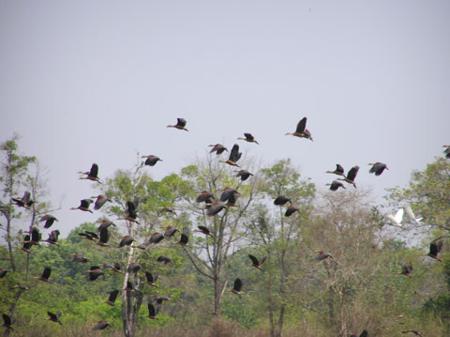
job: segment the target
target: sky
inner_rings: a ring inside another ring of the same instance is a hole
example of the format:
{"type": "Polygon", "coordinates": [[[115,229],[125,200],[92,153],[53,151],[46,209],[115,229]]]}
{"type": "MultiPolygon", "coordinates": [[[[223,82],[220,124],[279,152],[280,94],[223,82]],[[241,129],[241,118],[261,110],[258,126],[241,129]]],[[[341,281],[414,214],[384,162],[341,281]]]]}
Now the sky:
{"type": "Polygon", "coordinates": [[[82,222],[95,220],[98,216],[69,210],[94,191],[90,183],[78,180],[78,171],[89,169],[92,163],[99,163],[101,178],[110,177],[117,169],[130,169],[136,164],[136,153],[159,155],[164,161],[147,171],[157,179],[176,171],[200,158],[204,158],[209,144],[222,143],[229,148],[238,141],[245,154],[267,165],[286,157],[321,189],[333,178],[324,171],[334,169],[336,163],[342,164],[346,170],[355,165],[362,167],[356,180],[358,186],[373,190],[374,197],[381,200],[386,188],[406,185],[413,170],[422,168],[442,153],[442,144],[450,144],[450,1],[440,1],[327,1],[242,1],[10,1],[0,0],[0,143],[18,132],[21,153],[38,157],[48,182],[47,188],[54,206],[62,207],[54,214],[60,219],[59,228],[64,234],[82,222]],[[298,121],[306,115],[315,142],[284,135],[294,131],[298,121]],[[390,170],[378,178],[368,174],[368,163],[375,161],[386,162],[390,170]],[[165,127],[178,117],[186,118],[188,133],[165,127]],[[236,140],[244,132],[251,132],[261,145],[244,143],[236,140]]]}

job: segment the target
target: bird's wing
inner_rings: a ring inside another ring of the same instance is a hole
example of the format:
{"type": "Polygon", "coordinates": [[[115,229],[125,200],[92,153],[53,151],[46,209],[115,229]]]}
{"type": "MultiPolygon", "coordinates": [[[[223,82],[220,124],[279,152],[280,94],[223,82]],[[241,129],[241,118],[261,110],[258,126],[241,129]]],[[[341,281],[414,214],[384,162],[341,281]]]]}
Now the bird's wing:
{"type": "Polygon", "coordinates": [[[187,122],[186,121],[184,118],[177,118],[177,125],[182,126],[180,127],[185,127],[187,122]]]}
{"type": "Polygon", "coordinates": [[[253,265],[256,266],[260,265],[259,264],[259,263],[258,259],[254,256],[250,254],[248,256],[251,260],[253,265]]]}
{"type": "Polygon", "coordinates": [[[109,295],[108,301],[113,302],[115,301],[119,292],[119,290],[114,290],[110,292],[109,295]]]}
{"type": "Polygon", "coordinates": [[[249,140],[254,140],[254,138],[252,134],[250,133],[244,133],[245,138],[249,140]]]}
{"type": "Polygon", "coordinates": [[[97,164],[95,163],[93,164],[92,164],[89,174],[89,176],[93,177],[97,177],[98,175],[98,169],[99,169],[97,164]]]}
{"type": "Polygon", "coordinates": [[[336,164],[336,173],[344,174],[344,169],[340,164],[336,164]]]}
{"type": "Polygon", "coordinates": [[[102,243],[107,243],[109,239],[109,232],[107,228],[103,227],[100,231],[99,241],[102,243]]]}
{"type": "Polygon", "coordinates": [[[42,278],[48,279],[50,277],[51,273],[51,268],[49,267],[45,267],[42,274],[42,278]]]}
{"type": "Polygon", "coordinates": [[[439,251],[438,247],[436,243],[432,242],[431,244],[430,242],[430,250],[429,254],[433,256],[437,256],[439,252],[439,251]]]}
{"type": "Polygon", "coordinates": [[[305,117],[303,118],[299,121],[297,125],[296,132],[301,133],[303,133],[305,129],[307,120],[307,118],[305,117]]]}
{"type": "Polygon", "coordinates": [[[358,166],[355,166],[351,168],[347,175],[347,179],[353,181],[355,178],[358,172],[359,168],[358,166]]]}
{"type": "Polygon", "coordinates": [[[89,208],[90,204],[89,200],[91,199],[84,199],[80,201],[80,207],[83,208],[87,208],[85,209],[89,208]]]}
{"type": "Polygon", "coordinates": [[[238,161],[240,157],[239,152],[239,146],[236,144],[234,144],[231,151],[229,156],[229,160],[234,161],[232,162],[236,162],[238,161]]]}
{"type": "Polygon", "coordinates": [[[151,317],[155,317],[156,315],[156,310],[152,303],[148,303],[147,307],[148,307],[149,316],[151,317]]]}
{"type": "Polygon", "coordinates": [[[236,278],[238,279],[235,279],[233,287],[234,290],[239,292],[242,288],[242,280],[240,278],[236,278]]]}

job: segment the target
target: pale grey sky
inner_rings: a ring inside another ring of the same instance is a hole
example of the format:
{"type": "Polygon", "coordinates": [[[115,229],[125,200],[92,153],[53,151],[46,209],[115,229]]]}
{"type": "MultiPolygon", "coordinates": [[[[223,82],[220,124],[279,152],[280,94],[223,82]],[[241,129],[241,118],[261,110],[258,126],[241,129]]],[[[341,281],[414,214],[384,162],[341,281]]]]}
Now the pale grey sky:
{"type": "Polygon", "coordinates": [[[443,144],[449,144],[450,105],[450,1],[440,1],[241,1],[0,1],[0,142],[17,132],[21,135],[20,148],[24,153],[36,155],[48,172],[49,189],[55,206],[62,200],[63,209],[56,214],[65,233],[83,221],[96,219],[98,215],[81,214],[68,210],[93,191],[89,183],[78,180],[77,171],[88,169],[93,162],[100,164],[100,177],[109,177],[116,169],[133,167],[137,152],[160,155],[165,161],[150,170],[156,178],[178,170],[204,154],[208,144],[222,142],[229,147],[246,131],[253,133],[262,145],[241,144],[243,151],[268,163],[287,157],[320,187],[332,180],[325,172],[339,162],[347,169],[356,164],[362,167],[356,181],[359,186],[372,187],[377,197],[384,195],[384,188],[408,183],[412,169],[421,169],[441,153],[443,144]],[[285,136],[303,116],[307,116],[314,142],[285,136]],[[391,169],[380,177],[369,176],[367,162],[385,161],[391,169]],[[189,134],[165,127],[181,116],[188,120],[189,134]]]}

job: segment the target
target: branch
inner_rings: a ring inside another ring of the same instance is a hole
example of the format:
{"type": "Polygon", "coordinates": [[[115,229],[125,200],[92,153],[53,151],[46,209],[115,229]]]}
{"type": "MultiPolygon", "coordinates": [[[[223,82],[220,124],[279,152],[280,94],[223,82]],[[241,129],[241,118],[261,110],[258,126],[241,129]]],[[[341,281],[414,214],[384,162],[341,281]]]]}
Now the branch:
{"type": "MultiPolygon", "coordinates": [[[[186,247],[183,246],[183,249],[187,255],[194,267],[200,274],[210,279],[214,280],[213,276],[210,275],[202,270],[197,264],[194,260],[193,256],[190,253],[186,248],[186,247]]],[[[208,266],[204,266],[208,269],[209,269],[208,266]]]]}

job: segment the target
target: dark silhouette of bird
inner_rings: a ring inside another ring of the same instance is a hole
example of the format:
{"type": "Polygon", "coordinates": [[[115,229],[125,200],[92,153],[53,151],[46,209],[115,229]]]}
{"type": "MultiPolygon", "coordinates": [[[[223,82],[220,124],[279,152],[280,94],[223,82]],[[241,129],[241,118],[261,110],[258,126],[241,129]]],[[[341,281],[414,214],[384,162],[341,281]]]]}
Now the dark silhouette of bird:
{"type": "Polygon", "coordinates": [[[234,206],[237,200],[240,195],[240,193],[235,189],[227,187],[228,188],[225,188],[220,197],[220,201],[223,202],[227,202],[227,205],[230,206],[234,206]]]}
{"type": "Polygon", "coordinates": [[[45,221],[44,228],[46,228],[46,229],[51,227],[55,221],[58,221],[58,219],[52,215],[48,214],[47,214],[43,216],[38,220],[41,222],[45,221]]]}
{"type": "Polygon", "coordinates": [[[163,237],[165,238],[169,238],[173,236],[177,231],[178,233],[178,229],[172,226],[168,226],[165,231],[163,237]]]}
{"type": "Polygon", "coordinates": [[[326,173],[339,175],[340,176],[345,176],[344,173],[344,169],[340,164],[336,164],[336,169],[333,171],[326,171],[326,173]]]}
{"type": "Polygon", "coordinates": [[[98,279],[101,275],[104,275],[104,273],[100,267],[98,266],[91,266],[88,271],[88,280],[90,281],[94,281],[98,279]]]}
{"type": "Polygon", "coordinates": [[[335,180],[333,180],[331,184],[326,184],[326,185],[331,187],[329,189],[332,191],[336,191],[340,188],[346,189],[345,188],[344,184],[339,181],[335,180]]]}
{"type": "Polygon", "coordinates": [[[148,284],[151,286],[156,286],[156,282],[158,278],[158,275],[154,275],[149,272],[145,272],[145,276],[148,284]]]}
{"type": "Polygon", "coordinates": [[[101,218],[99,219],[95,222],[99,224],[98,228],[97,226],[97,231],[101,231],[103,227],[104,228],[109,228],[111,226],[117,227],[116,226],[112,221],[107,218],[101,218]]]}
{"type": "Polygon", "coordinates": [[[106,302],[108,304],[111,306],[114,306],[115,301],[119,293],[119,289],[118,291],[117,289],[110,292],[109,293],[108,298],[106,302]]]}
{"type": "Polygon", "coordinates": [[[2,314],[3,322],[3,328],[4,326],[7,330],[12,329],[12,320],[10,316],[4,313],[2,314]]]}
{"type": "Polygon", "coordinates": [[[156,232],[151,235],[149,240],[148,243],[151,244],[157,244],[163,240],[164,239],[164,235],[162,233],[156,232]]]}
{"type": "Polygon", "coordinates": [[[81,179],[85,179],[98,182],[98,183],[102,183],[101,182],[98,176],[98,172],[99,168],[97,164],[95,163],[93,163],[91,167],[90,171],[83,172],[79,172],[79,174],[85,175],[81,177],[79,178],[81,179]]]}
{"type": "Polygon", "coordinates": [[[123,236],[119,244],[119,248],[126,246],[130,246],[134,240],[130,235],[127,235],[123,236]]]}
{"type": "Polygon", "coordinates": [[[197,228],[198,228],[198,232],[200,232],[204,234],[205,235],[211,235],[210,231],[206,226],[198,225],[197,228]]]}
{"type": "Polygon", "coordinates": [[[22,250],[27,253],[31,253],[31,249],[33,244],[31,241],[31,239],[30,235],[24,235],[23,241],[22,250]]]}
{"type": "Polygon", "coordinates": [[[443,145],[444,149],[445,148],[443,152],[444,152],[446,158],[449,159],[450,159],[450,145],[443,145]]]}
{"type": "Polygon", "coordinates": [[[233,287],[231,291],[235,294],[240,295],[242,290],[243,284],[242,280],[240,278],[236,278],[234,282],[233,287]]]}
{"type": "Polygon", "coordinates": [[[83,263],[83,264],[89,262],[89,259],[82,255],[84,254],[81,253],[76,253],[72,255],[72,261],[76,262],[83,263]]]}
{"type": "Polygon", "coordinates": [[[401,270],[400,274],[406,276],[410,276],[413,270],[413,267],[411,263],[407,263],[409,264],[404,264],[401,266],[401,270]]]}
{"type": "Polygon", "coordinates": [[[127,201],[126,204],[127,210],[126,208],[125,215],[125,220],[127,220],[131,222],[135,222],[138,223],[136,220],[137,216],[136,205],[135,203],[131,201],[127,201]]]}
{"type": "Polygon", "coordinates": [[[60,232],[59,230],[54,230],[50,232],[48,236],[48,239],[44,241],[50,244],[57,244],[58,239],[60,232]]]}
{"type": "Polygon", "coordinates": [[[42,238],[42,234],[41,233],[37,227],[33,226],[31,232],[31,243],[34,245],[38,245],[42,238]]]}
{"type": "Polygon", "coordinates": [[[53,313],[49,311],[47,311],[48,317],[49,315],[49,320],[53,322],[58,323],[61,325],[62,325],[62,322],[60,320],[61,315],[62,315],[61,311],[57,311],[56,313],[53,313]]]}
{"type": "Polygon", "coordinates": [[[243,140],[251,143],[255,143],[259,145],[259,143],[255,140],[254,136],[250,133],[244,133],[244,137],[240,137],[236,138],[239,140],[243,140]]]}
{"type": "Polygon", "coordinates": [[[408,333],[412,333],[417,336],[422,337],[423,337],[423,335],[420,331],[411,329],[409,330],[404,330],[400,332],[404,334],[408,333]]]}
{"type": "Polygon", "coordinates": [[[91,197],[96,199],[94,205],[94,210],[98,210],[103,206],[104,206],[106,202],[111,202],[111,198],[110,200],[106,195],[102,194],[98,195],[93,197],[91,197]]]}
{"type": "Polygon", "coordinates": [[[109,231],[107,226],[100,226],[99,229],[99,238],[97,244],[101,246],[107,246],[107,242],[109,241],[110,236],[109,231]]]}
{"type": "Polygon", "coordinates": [[[72,207],[71,210],[77,210],[77,209],[88,212],[93,213],[92,210],[89,209],[90,205],[93,201],[90,199],[82,199],[80,202],[80,206],[76,207],[72,207]]]}
{"type": "Polygon", "coordinates": [[[370,168],[369,173],[373,173],[377,176],[380,176],[386,168],[388,171],[388,168],[386,164],[380,162],[376,162],[374,163],[368,163],[373,167],[370,168]]]}
{"type": "Polygon", "coordinates": [[[253,267],[257,268],[257,269],[261,270],[261,266],[265,263],[266,259],[266,257],[264,257],[259,260],[254,256],[250,254],[247,256],[251,259],[253,267]]]}
{"type": "Polygon", "coordinates": [[[341,180],[353,185],[356,188],[354,181],[359,170],[359,166],[353,166],[348,172],[346,177],[342,178],[338,178],[338,180],[341,180]]]}
{"type": "Polygon", "coordinates": [[[159,157],[154,155],[149,155],[145,156],[142,156],[142,158],[146,158],[146,159],[143,163],[143,165],[151,166],[155,166],[158,161],[162,161],[163,160],[159,157]]]}
{"type": "Polygon", "coordinates": [[[214,152],[218,155],[222,154],[225,151],[229,152],[228,151],[228,149],[224,146],[221,144],[212,144],[208,146],[213,148],[210,151],[210,153],[214,153],[214,152]]]}
{"type": "Polygon", "coordinates": [[[221,201],[214,201],[213,203],[209,204],[207,204],[206,208],[206,212],[207,216],[215,216],[225,208],[226,208],[225,203],[221,201]]]}
{"type": "MultiPolygon", "coordinates": [[[[368,333],[367,330],[363,330],[361,334],[360,333],[359,337],[368,337],[368,333]]],[[[357,335],[353,334],[351,334],[350,337],[357,337],[357,335]]]]}
{"type": "Polygon", "coordinates": [[[0,278],[4,278],[8,272],[9,271],[1,268],[0,269],[0,278]]]}
{"type": "Polygon", "coordinates": [[[318,252],[318,255],[316,255],[315,260],[320,261],[327,260],[325,259],[331,258],[329,259],[334,259],[332,255],[321,250],[321,251],[318,252]]]}
{"type": "Polygon", "coordinates": [[[157,258],[157,262],[161,263],[165,265],[166,265],[172,262],[173,261],[169,258],[165,256],[160,256],[157,258]]]}
{"type": "Polygon", "coordinates": [[[240,170],[239,172],[238,170],[236,177],[239,177],[241,181],[245,181],[246,180],[251,176],[253,176],[253,174],[246,170],[240,170]]]}
{"type": "Polygon", "coordinates": [[[27,191],[26,190],[21,198],[13,198],[11,199],[14,204],[19,207],[30,208],[34,203],[35,202],[31,199],[31,195],[30,192],[27,191]]]}
{"type": "Polygon", "coordinates": [[[110,326],[110,325],[106,320],[102,320],[98,322],[94,325],[93,330],[103,330],[110,326]]]}
{"type": "Polygon", "coordinates": [[[51,274],[51,270],[52,271],[50,267],[45,267],[41,275],[38,279],[42,281],[47,282],[49,281],[49,278],[51,274]]]}
{"type": "Polygon", "coordinates": [[[155,319],[157,314],[157,310],[153,304],[151,303],[149,303],[147,304],[149,316],[147,316],[151,319],[155,319]]]}
{"type": "Polygon", "coordinates": [[[210,192],[206,191],[202,191],[197,195],[196,202],[199,203],[204,202],[208,204],[212,203],[215,199],[215,196],[210,192]]]}
{"type": "Polygon", "coordinates": [[[99,236],[94,232],[89,231],[86,231],[78,233],[78,235],[83,237],[89,240],[94,241],[95,241],[99,239],[99,236]]]}
{"type": "Polygon", "coordinates": [[[239,165],[237,165],[237,161],[241,158],[242,154],[243,153],[239,152],[239,146],[236,144],[234,144],[230,153],[228,160],[224,161],[224,163],[225,163],[232,166],[239,167],[239,165]]]}
{"type": "Polygon", "coordinates": [[[302,138],[306,138],[312,141],[313,141],[312,135],[308,129],[306,129],[306,126],[307,118],[305,117],[298,122],[295,132],[291,133],[286,133],[286,135],[291,135],[302,138]]]}
{"type": "Polygon", "coordinates": [[[284,215],[287,217],[291,216],[293,214],[298,211],[299,211],[299,208],[292,205],[290,205],[286,210],[284,215]]]}
{"type": "Polygon", "coordinates": [[[427,255],[436,260],[441,261],[441,260],[438,256],[441,250],[442,250],[443,242],[444,241],[439,240],[437,241],[435,240],[430,243],[429,252],[427,255]]]}
{"type": "Polygon", "coordinates": [[[274,201],[274,205],[281,206],[285,205],[288,202],[292,204],[291,199],[284,196],[278,196],[274,201]]]}
{"type": "Polygon", "coordinates": [[[180,239],[178,243],[182,245],[186,245],[188,243],[189,239],[189,238],[186,234],[182,233],[181,232],[181,236],[180,239]]]}
{"type": "Polygon", "coordinates": [[[171,127],[181,130],[189,131],[185,127],[187,123],[187,121],[183,118],[177,118],[177,123],[174,125],[167,125],[167,127],[171,127]]]}
{"type": "Polygon", "coordinates": [[[133,273],[135,274],[141,269],[141,265],[137,263],[136,263],[133,262],[128,265],[127,270],[129,273],[133,273]]]}
{"type": "Polygon", "coordinates": [[[167,296],[159,296],[155,298],[155,302],[159,305],[163,304],[165,301],[169,301],[171,299],[167,296]]]}

